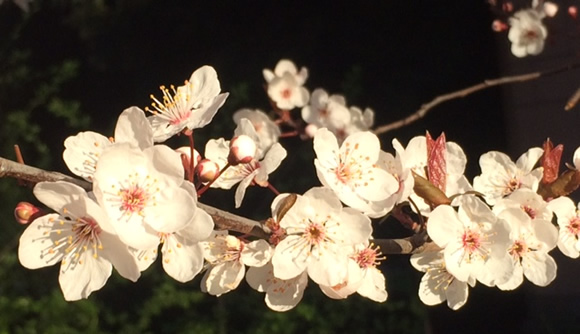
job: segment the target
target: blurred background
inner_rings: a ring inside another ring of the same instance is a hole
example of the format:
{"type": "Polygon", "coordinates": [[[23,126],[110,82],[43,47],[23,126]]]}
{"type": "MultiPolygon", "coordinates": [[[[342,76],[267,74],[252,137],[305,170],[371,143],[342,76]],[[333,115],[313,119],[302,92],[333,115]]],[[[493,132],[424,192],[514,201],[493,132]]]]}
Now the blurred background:
{"type": "MultiPolygon", "coordinates": [[[[198,67],[208,64],[217,69],[222,89],[231,94],[212,123],[195,134],[200,149],[209,138],[231,137],[235,125],[230,116],[240,108],[257,108],[270,111],[262,74],[263,68],[273,68],[282,57],[310,69],[306,87],[312,90],[321,86],[331,94],[345,94],[348,105],[373,108],[378,126],[405,117],[436,96],[497,77],[558,68],[579,61],[578,26],[571,18],[549,21],[550,36],[542,55],[520,59],[511,55],[507,33],[493,33],[491,23],[498,15],[485,0],[455,1],[418,0],[414,1],[307,2],[271,1],[36,0],[31,2],[4,0],[0,2],[0,156],[14,159],[13,144],[20,144],[26,164],[67,173],[62,157],[64,138],[89,129],[109,136],[120,112],[130,106],[144,107],[150,104],[149,94],[159,95],[159,85],[180,84],[198,67]]],[[[560,274],[548,288],[539,288],[527,282],[515,292],[505,292],[480,286],[470,290],[469,302],[456,312],[443,305],[426,308],[416,296],[421,275],[408,265],[408,256],[390,256],[383,263],[389,297],[386,303],[378,304],[355,295],[343,301],[329,300],[312,283],[297,309],[281,314],[269,310],[263,302],[264,295],[250,289],[244,281],[238,289],[219,298],[200,293],[199,277],[184,285],[167,277],[158,263],[148,270],[136,284],[113,275],[105,287],[82,302],[66,303],[58,287],[58,267],[31,271],[21,267],[17,258],[18,237],[24,228],[11,218],[16,203],[23,200],[35,202],[30,190],[19,186],[16,180],[1,179],[0,190],[0,333],[344,333],[576,333],[580,322],[580,262],[556,255],[560,274]]],[[[468,157],[467,178],[479,174],[478,157],[489,150],[501,150],[515,159],[531,146],[540,146],[547,137],[565,145],[563,161],[571,162],[572,153],[580,144],[580,109],[564,112],[563,107],[580,83],[578,71],[568,71],[535,81],[488,89],[438,106],[419,122],[380,136],[384,150],[390,151],[393,137],[406,144],[410,138],[429,132],[435,136],[444,131],[448,140],[461,144],[468,157]]],[[[280,191],[301,193],[319,183],[314,173],[312,143],[289,138],[281,141],[290,154],[270,180],[280,191]]],[[[212,190],[201,201],[255,219],[267,219],[273,195],[264,189],[249,188],[242,210],[233,210],[233,191],[212,190]]],[[[405,232],[386,221],[376,228],[379,236],[403,237],[405,232]]],[[[175,147],[186,144],[186,138],[174,138],[169,144],[175,147]]]]}

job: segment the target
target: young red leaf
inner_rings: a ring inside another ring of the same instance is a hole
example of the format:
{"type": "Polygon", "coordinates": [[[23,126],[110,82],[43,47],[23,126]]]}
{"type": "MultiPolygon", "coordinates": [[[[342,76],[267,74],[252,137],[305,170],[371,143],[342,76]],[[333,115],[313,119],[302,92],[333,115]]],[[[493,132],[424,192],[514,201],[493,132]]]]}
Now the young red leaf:
{"type": "Polygon", "coordinates": [[[428,131],[426,134],[427,146],[427,176],[429,181],[443,192],[445,192],[446,182],[446,159],[445,161],[446,143],[445,134],[443,133],[434,141],[428,131]]]}
{"type": "Polygon", "coordinates": [[[561,144],[557,145],[554,149],[553,143],[548,138],[543,145],[544,152],[541,159],[541,164],[544,170],[543,179],[540,181],[544,184],[549,184],[554,182],[558,177],[559,170],[561,157],[563,150],[563,145],[561,144]]]}

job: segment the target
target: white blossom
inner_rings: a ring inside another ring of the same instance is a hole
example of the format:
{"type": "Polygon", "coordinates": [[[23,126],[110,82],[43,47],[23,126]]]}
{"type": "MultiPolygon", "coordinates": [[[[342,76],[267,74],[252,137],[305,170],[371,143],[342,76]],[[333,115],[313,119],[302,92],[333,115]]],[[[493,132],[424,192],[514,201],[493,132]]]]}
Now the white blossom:
{"type": "Polygon", "coordinates": [[[34,269],[52,265],[61,262],[59,281],[65,299],[71,301],[87,298],[93,292],[103,287],[111,273],[113,265],[121,276],[134,281],[138,279],[140,274],[136,261],[125,244],[120,240],[103,209],[81,188],[72,184],[61,181],[57,182],[39,182],[34,189],[34,195],[45,204],[59,213],[42,216],[33,221],[24,232],[20,238],[18,253],[19,260],[24,267],[34,269]]]}

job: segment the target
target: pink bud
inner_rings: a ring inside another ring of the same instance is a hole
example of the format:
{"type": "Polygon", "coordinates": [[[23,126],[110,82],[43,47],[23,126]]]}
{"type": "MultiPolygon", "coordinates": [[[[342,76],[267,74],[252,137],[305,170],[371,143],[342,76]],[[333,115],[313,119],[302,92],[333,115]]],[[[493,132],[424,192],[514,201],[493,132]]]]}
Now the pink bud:
{"type": "Polygon", "coordinates": [[[195,170],[199,180],[203,183],[213,181],[219,174],[220,170],[218,164],[208,159],[202,159],[197,165],[195,170]]]}
{"type": "Polygon", "coordinates": [[[304,131],[306,135],[310,138],[313,138],[318,129],[319,129],[318,126],[317,126],[313,124],[309,124],[305,127],[304,131]]]}
{"type": "Polygon", "coordinates": [[[229,164],[233,166],[237,165],[241,163],[248,163],[253,160],[256,153],[257,148],[255,143],[252,138],[246,135],[239,135],[231,140],[230,145],[230,150],[229,154],[228,159],[229,164]]]}
{"type": "Polygon", "coordinates": [[[548,17],[554,17],[556,14],[558,10],[558,5],[552,2],[546,2],[543,4],[543,8],[545,13],[548,17]]]}
{"type": "Polygon", "coordinates": [[[502,8],[505,12],[509,12],[513,11],[513,4],[510,2],[505,2],[507,3],[503,3],[502,8]]]}
{"type": "Polygon", "coordinates": [[[39,216],[40,209],[30,203],[26,202],[19,202],[16,207],[14,211],[14,215],[17,222],[21,224],[25,225],[29,223],[39,216]]]}
{"type": "MultiPolygon", "coordinates": [[[[189,177],[193,171],[191,171],[191,148],[188,146],[185,146],[175,149],[176,152],[180,154],[182,162],[183,167],[186,173],[186,178],[190,178],[189,177]]],[[[197,165],[202,158],[200,154],[195,150],[194,151],[194,158],[195,156],[193,167],[195,171],[195,166],[197,165]]]]}
{"type": "Polygon", "coordinates": [[[578,10],[576,6],[571,6],[568,8],[568,12],[570,16],[574,19],[576,19],[578,14],[578,10]]]}
{"type": "Polygon", "coordinates": [[[500,20],[497,20],[497,19],[492,22],[492,30],[496,32],[500,32],[508,29],[508,25],[500,20]]]}

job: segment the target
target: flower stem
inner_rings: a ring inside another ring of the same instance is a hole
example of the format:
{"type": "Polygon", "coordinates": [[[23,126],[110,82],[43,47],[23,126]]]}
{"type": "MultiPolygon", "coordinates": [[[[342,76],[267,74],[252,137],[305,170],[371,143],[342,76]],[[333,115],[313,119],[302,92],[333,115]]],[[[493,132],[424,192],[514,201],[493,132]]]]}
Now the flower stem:
{"type": "Polygon", "coordinates": [[[280,195],[280,193],[272,184],[268,182],[267,187],[276,195],[280,195]]]}
{"type": "Polygon", "coordinates": [[[216,180],[222,175],[222,174],[225,170],[231,166],[229,163],[225,163],[227,164],[220,170],[218,174],[214,179],[210,181],[203,187],[197,191],[197,194],[199,198],[216,180]]]}
{"type": "Polygon", "coordinates": [[[184,133],[188,136],[190,145],[190,169],[188,175],[188,179],[192,184],[194,180],[194,173],[195,175],[194,168],[194,161],[195,157],[194,152],[194,143],[193,130],[188,130],[184,133]]]}

